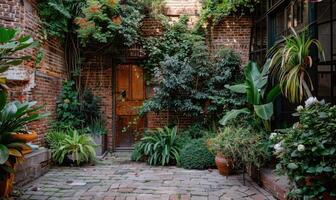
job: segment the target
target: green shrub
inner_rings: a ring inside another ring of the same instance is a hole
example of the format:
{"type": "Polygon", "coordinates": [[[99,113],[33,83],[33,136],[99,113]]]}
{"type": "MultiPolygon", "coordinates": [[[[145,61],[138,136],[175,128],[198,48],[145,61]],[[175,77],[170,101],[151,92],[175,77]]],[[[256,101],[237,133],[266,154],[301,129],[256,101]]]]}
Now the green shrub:
{"type": "Polygon", "coordinates": [[[306,102],[305,107],[299,106],[296,114],[299,118],[299,122],[292,128],[278,131],[281,133],[272,133],[270,138],[274,143],[275,153],[281,161],[277,166],[278,171],[288,176],[293,186],[288,194],[296,199],[324,199],[323,196],[328,193],[336,197],[336,110],[336,106],[332,106],[316,99],[311,96],[306,102]]]}
{"type": "Polygon", "coordinates": [[[140,145],[140,143],[136,143],[134,146],[134,149],[132,150],[131,157],[131,161],[141,161],[141,159],[143,156],[141,152],[140,145]]]}
{"type": "Polygon", "coordinates": [[[251,164],[255,166],[260,167],[265,163],[268,157],[267,149],[265,143],[269,140],[265,138],[265,133],[258,131],[256,131],[250,127],[246,127],[242,126],[238,127],[232,126],[227,126],[215,137],[208,140],[208,147],[211,152],[216,153],[221,153],[224,157],[230,158],[234,161],[236,166],[238,166],[242,164],[246,165],[251,164]]]}
{"type": "Polygon", "coordinates": [[[84,134],[80,134],[75,130],[69,130],[67,131],[54,131],[50,132],[46,135],[46,139],[50,147],[52,155],[53,160],[59,164],[63,164],[66,160],[70,160],[77,165],[84,163],[89,162],[94,160],[96,155],[95,150],[95,144],[91,136],[84,134]]]}
{"type": "Polygon", "coordinates": [[[183,148],[182,149],[180,155],[180,166],[187,169],[206,169],[215,165],[215,159],[213,154],[207,149],[206,145],[206,141],[203,139],[195,139],[191,141],[189,141],[189,143],[183,148]]]}
{"type": "Polygon", "coordinates": [[[171,128],[165,127],[163,128],[159,128],[154,131],[149,132],[142,138],[138,144],[137,151],[133,153],[138,155],[134,159],[135,161],[139,161],[143,158],[145,158],[149,165],[162,165],[162,166],[166,165],[175,164],[179,160],[179,156],[180,148],[177,135],[177,127],[171,128]]]}

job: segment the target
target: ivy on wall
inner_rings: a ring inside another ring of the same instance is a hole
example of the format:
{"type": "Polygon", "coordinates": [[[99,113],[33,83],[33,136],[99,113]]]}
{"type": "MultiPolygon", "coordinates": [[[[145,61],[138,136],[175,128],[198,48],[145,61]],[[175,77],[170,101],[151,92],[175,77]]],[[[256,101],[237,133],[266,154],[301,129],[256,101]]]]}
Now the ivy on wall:
{"type": "Polygon", "coordinates": [[[209,26],[215,25],[221,21],[225,16],[232,15],[236,15],[240,16],[249,14],[253,12],[254,10],[255,5],[258,4],[259,0],[254,0],[256,1],[250,0],[204,0],[203,2],[203,6],[201,12],[200,19],[196,27],[197,28],[199,28],[205,25],[211,25],[209,26]]]}

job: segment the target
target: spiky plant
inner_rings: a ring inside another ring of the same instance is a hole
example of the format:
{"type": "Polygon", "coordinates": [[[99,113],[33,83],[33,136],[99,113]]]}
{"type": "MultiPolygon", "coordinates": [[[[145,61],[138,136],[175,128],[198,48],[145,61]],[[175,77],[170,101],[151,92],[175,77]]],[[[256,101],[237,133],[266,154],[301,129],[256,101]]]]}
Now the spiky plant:
{"type": "Polygon", "coordinates": [[[310,77],[308,73],[308,68],[312,67],[313,64],[313,60],[311,56],[311,51],[314,46],[316,47],[318,51],[322,56],[324,58],[323,50],[321,44],[318,40],[310,38],[305,31],[299,34],[293,29],[291,29],[292,35],[284,38],[284,42],[277,45],[272,48],[269,53],[271,57],[271,71],[278,79],[282,93],[291,103],[300,103],[305,96],[309,97],[312,96],[313,85],[310,77]]]}
{"type": "Polygon", "coordinates": [[[163,165],[161,166],[167,165],[178,162],[179,158],[180,146],[178,142],[177,131],[177,127],[171,128],[165,127],[163,128],[159,128],[154,131],[150,132],[149,134],[144,136],[139,143],[139,152],[138,157],[134,160],[140,160],[143,156],[147,158],[148,164],[153,165],[163,165]]]}

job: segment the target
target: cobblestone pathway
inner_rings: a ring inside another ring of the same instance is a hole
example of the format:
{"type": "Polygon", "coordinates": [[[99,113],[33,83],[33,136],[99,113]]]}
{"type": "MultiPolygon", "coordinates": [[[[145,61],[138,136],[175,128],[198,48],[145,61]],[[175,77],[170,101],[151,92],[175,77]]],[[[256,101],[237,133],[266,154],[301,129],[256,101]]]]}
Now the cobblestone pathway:
{"type": "Polygon", "coordinates": [[[243,184],[241,175],[235,176],[231,176],[227,178],[219,175],[217,170],[209,171],[186,170],[174,167],[150,167],[141,163],[132,163],[123,158],[118,158],[110,157],[95,166],[90,166],[78,168],[58,167],[51,169],[47,174],[21,189],[22,195],[19,199],[26,200],[31,199],[42,200],[46,199],[51,200],[57,199],[66,200],[140,200],[199,200],[254,199],[274,199],[270,194],[260,188],[254,183],[247,179],[245,187],[243,184]]]}

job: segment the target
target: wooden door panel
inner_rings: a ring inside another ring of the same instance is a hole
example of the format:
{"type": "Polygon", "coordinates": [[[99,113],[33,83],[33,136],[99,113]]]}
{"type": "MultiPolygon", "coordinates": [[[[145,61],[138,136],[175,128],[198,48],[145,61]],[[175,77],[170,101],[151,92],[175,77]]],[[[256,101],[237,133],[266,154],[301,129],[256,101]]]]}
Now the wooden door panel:
{"type": "Polygon", "coordinates": [[[143,101],[144,97],[144,83],[143,70],[141,67],[134,65],[132,66],[131,77],[131,84],[132,100],[138,100],[143,101]]]}
{"type": "Polygon", "coordinates": [[[119,65],[117,68],[116,93],[117,91],[116,102],[117,128],[116,133],[116,147],[130,147],[138,137],[137,137],[139,132],[143,132],[144,126],[144,120],[138,118],[139,107],[142,106],[145,96],[145,86],[143,73],[143,69],[136,65],[119,65]]]}

